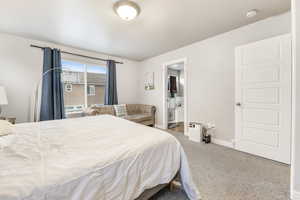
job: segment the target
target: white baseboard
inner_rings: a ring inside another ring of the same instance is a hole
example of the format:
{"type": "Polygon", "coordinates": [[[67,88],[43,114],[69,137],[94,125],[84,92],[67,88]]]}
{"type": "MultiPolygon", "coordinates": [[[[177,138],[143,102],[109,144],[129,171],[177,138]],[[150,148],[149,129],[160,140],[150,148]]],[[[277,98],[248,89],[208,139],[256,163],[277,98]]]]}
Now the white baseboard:
{"type": "Polygon", "coordinates": [[[229,148],[234,148],[234,146],[232,142],[227,141],[215,138],[212,138],[211,142],[215,144],[221,145],[229,148]]]}
{"type": "Polygon", "coordinates": [[[294,200],[300,200],[300,192],[298,191],[293,191],[291,199],[294,200]]]}
{"type": "MultiPolygon", "coordinates": [[[[212,138],[211,141],[212,143],[223,146],[230,148],[234,148],[234,146],[233,142],[230,142],[228,141],[215,138],[212,138]]],[[[165,128],[161,125],[155,124],[155,128],[163,129],[165,128]]],[[[185,136],[189,136],[187,135],[185,134],[185,136]]]]}

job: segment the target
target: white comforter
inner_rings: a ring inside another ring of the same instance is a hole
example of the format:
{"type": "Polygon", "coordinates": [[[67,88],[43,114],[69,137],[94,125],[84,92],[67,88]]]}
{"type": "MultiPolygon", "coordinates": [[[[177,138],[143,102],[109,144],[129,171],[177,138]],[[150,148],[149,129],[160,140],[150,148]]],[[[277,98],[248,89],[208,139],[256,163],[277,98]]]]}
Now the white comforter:
{"type": "Polygon", "coordinates": [[[168,183],[175,175],[179,169],[184,189],[191,200],[201,198],[192,180],[184,151],[178,141],[168,133],[111,116],[101,116],[33,123],[19,124],[15,126],[16,137],[10,146],[0,151],[0,200],[107,200],[132,200],[138,197],[143,191],[159,184],[168,183]]]}

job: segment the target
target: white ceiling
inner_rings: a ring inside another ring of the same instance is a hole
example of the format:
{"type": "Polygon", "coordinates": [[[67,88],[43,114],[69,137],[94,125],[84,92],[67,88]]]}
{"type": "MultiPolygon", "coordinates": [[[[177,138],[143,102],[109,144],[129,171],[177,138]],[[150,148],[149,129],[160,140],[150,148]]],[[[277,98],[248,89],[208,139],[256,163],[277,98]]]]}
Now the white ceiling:
{"type": "Polygon", "coordinates": [[[229,30],[275,15],[288,11],[290,8],[290,0],[135,0],[141,6],[141,13],[139,17],[133,21],[127,22],[120,19],[113,11],[112,7],[115,0],[9,0],[7,1],[1,0],[0,13],[0,31],[40,40],[48,41],[83,49],[125,57],[137,60],[142,60],[192,43],[229,30]],[[260,9],[259,16],[248,20],[245,16],[246,12],[251,9],[260,9]]]}

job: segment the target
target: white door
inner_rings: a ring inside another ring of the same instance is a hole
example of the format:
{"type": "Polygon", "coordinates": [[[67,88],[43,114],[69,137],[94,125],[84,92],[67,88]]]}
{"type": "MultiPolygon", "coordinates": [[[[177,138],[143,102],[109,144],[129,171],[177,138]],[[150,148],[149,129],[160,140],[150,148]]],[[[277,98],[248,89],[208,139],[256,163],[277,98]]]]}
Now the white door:
{"type": "Polygon", "coordinates": [[[291,38],[289,34],[253,43],[236,48],[236,104],[235,108],[236,134],[235,146],[237,150],[246,152],[267,158],[285,163],[290,164],[291,134],[291,79],[292,62],[291,51],[291,38]]]}

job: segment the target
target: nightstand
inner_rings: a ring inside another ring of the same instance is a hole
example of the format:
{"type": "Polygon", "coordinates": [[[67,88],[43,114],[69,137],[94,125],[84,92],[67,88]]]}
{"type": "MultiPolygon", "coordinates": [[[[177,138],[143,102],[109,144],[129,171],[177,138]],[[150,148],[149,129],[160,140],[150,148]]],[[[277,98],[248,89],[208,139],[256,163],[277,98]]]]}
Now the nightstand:
{"type": "Polygon", "coordinates": [[[13,124],[17,123],[16,122],[16,118],[10,117],[0,117],[0,120],[5,120],[13,124]]]}

